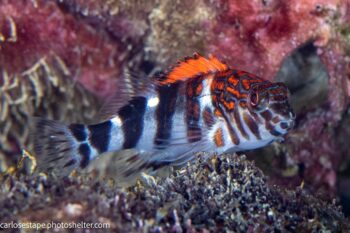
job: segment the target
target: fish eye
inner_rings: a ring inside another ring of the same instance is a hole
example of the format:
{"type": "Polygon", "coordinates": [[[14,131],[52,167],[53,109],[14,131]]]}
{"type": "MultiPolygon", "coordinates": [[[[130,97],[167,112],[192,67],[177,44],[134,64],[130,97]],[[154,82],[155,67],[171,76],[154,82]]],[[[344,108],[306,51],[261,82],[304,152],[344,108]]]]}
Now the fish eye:
{"type": "Polygon", "coordinates": [[[253,108],[260,110],[262,110],[268,107],[269,99],[268,93],[266,92],[259,93],[259,91],[255,89],[254,89],[250,92],[249,97],[249,105],[253,108]]]}
{"type": "Polygon", "coordinates": [[[249,97],[250,103],[253,107],[257,105],[258,105],[259,101],[259,97],[258,93],[254,91],[255,92],[251,93],[249,97]]]}

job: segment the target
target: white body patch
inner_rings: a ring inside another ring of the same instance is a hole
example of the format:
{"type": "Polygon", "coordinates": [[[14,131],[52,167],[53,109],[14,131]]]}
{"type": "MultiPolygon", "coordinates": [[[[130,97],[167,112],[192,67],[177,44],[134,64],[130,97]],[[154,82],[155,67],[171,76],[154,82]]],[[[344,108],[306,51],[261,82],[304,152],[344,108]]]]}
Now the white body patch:
{"type": "Polygon", "coordinates": [[[156,97],[150,97],[152,98],[148,99],[147,104],[147,106],[151,108],[157,106],[159,103],[159,98],[155,96],[156,97]]]}
{"type": "Polygon", "coordinates": [[[118,116],[114,117],[111,119],[112,124],[116,126],[121,127],[122,125],[122,121],[120,117],[118,116]]]}
{"type": "Polygon", "coordinates": [[[213,78],[208,77],[207,79],[203,80],[203,84],[202,84],[204,88],[199,100],[200,100],[200,104],[202,109],[204,109],[205,106],[212,106],[212,98],[210,89],[213,78]]]}
{"type": "Polygon", "coordinates": [[[110,140],[108,148],[108,151],[114,151],[118,150],[122,147],[124,140],[123,130],[121,129],[122,123],[122,122],[121,118],[117,116],[112,119],[111,118],[112,127],[110,131],[110,140]]]}
{"type": "Polygon", "coordinates": [[[136,146],[137,149],[141,152],[145,152],[145,151],[149,152],[153,150],[154,146],[154,140],[157,130],[157,125],[156,108],[155,108],[159,103],[159,97],[156,95],[150,95],[149,97],[148,95],[147,105],[143,119],[144,123],[143,127],[143,131],[139,140],[136,146]]]}

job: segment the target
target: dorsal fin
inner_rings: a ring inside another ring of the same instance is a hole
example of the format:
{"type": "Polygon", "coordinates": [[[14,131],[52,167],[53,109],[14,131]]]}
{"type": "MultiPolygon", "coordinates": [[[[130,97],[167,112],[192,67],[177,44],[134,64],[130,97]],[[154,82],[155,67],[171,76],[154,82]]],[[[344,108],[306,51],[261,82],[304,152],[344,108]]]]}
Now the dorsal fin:
{"type": "Polygon", "coordinates": [[[106,102],[102,106],[100,110],[98,115],[100,120],[106,120],[111,118],[117,115],[120,108],[127,104],[133,97],[137,96],[141,96],[146,94],[150,94],[155,91],[154,87],[155,83],[152,81],[152,77],[145,74],[143,74],[129,71],[124,73],[124,77],[120,79],[118,88],[115,94],[108,98],[106,102]]]}
{"type": "Polygon", "coordinates": [[[100,119],[106,120],[116,115],[121,107],[128,103],[129,100],[138,95],[150,94],[151,92],[155,91],[155,86],[175,83],[179,81],[183,81],[188,79],[197,77],[200,75],[212,73],[219,71],[224,71],[228,69],[227,65],[219,61],[216,57],[209,55],[208,59],[196,53],[191,57],[187,57],[180,61],[167,72],[156,75],[156,77],[148,76],[144,74],[137,74],[134,72],[125,72],[125,77],[118,82],[120,84],[116,94],[109,98],[102,107],[99,113],[100,119]]]}
{"type": "Polygon", "coordinates": [[[160,85],[164,85],[186,80],[192,78],[198,77],[198,75],[213,73],[219,71],[224,71],[228,69],[227,65],[221,62],[214,56],[210,55],[208,59],[196,53],[191,57],[187,57],[184,59],[179,61],[176,66],[172,67],[167,73],[167,74],[163,76],[163,79],[159,80],[160,85]]]}

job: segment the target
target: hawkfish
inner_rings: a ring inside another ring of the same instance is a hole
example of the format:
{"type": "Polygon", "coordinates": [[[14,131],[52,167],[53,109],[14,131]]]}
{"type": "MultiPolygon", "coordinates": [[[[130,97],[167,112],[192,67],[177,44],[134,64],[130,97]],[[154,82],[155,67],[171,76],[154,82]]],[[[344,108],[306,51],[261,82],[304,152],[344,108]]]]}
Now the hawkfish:
{"type": "Polygon", "coordinates": [[[126,91],[128,85],[118,88],[120,93],[107,104],[107,118],[100,123],[91,125],[77,124],[65,124],[55,121],[39,118],[35,120],[34,134],[35,146],[35,154],[37,158],[39,171],[53,171],[59,175],[68,175],[73,169],[82,169],[88,166],[91,161],[108,152],[115,152],[130,149],[136,151],[123,160],[122,173],[126,176],[143,169],[155,170],[167,166],[179,166],[194,159],[197,152],[205,151],[209,154],[217,154],[250,150],[262,147],[282,138],[293,126],[295,117],[289,101],[289,91],[284,83],[274,83],[247,72],[230,67],[212,55],[206,57],[196,54],[178,61],[176,65],[170,67],[166,71],[144,80],[132,78],[128,81],[134,88],[133,92],[126,91]]]}

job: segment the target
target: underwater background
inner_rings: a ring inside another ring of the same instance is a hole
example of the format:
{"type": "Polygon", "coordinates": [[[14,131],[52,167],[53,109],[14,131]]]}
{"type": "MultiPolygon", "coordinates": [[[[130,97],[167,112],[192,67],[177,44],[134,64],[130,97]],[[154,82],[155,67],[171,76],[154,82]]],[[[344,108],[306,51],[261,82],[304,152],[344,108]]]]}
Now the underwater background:
{"type": "Polygon", "coordinates": [[[250,1],[228,0],[161,0],[56,0],[1,0],[0,8],[0,169],[2,173],[0,187],[0,222],[44,222],[49,221],[66,222],[73,221],[102,222],[110,224],[109,231],[128,232],[313,232],[321,231],[350,232],[350,0],[254,0],[250,1]],[[97,113],[107,98],[116,92],[121,79],[126,79],[128,73],[149,76],[165,69],[182,57],[195,53],[213,54],[230,66],[253,73],[271,81],[284,81],[291,91],[292,105],[297,116],[295,128],[288,134],[284,143],[275,143],[266,148],[233,155],[218,155],[207,161],[199,160],[182,168],[170,169],[162,175],[153,177],[146,175],[129,187],[119,187],[112,155],[92,166],[89,174],[75,173],[63,180],[43,174],[38,177],[30,176],[36,161],[30,155],[33,145],[32,136],[29,131],[30,117],[38,116],[70,123],[98,123],[97,113]]]}

